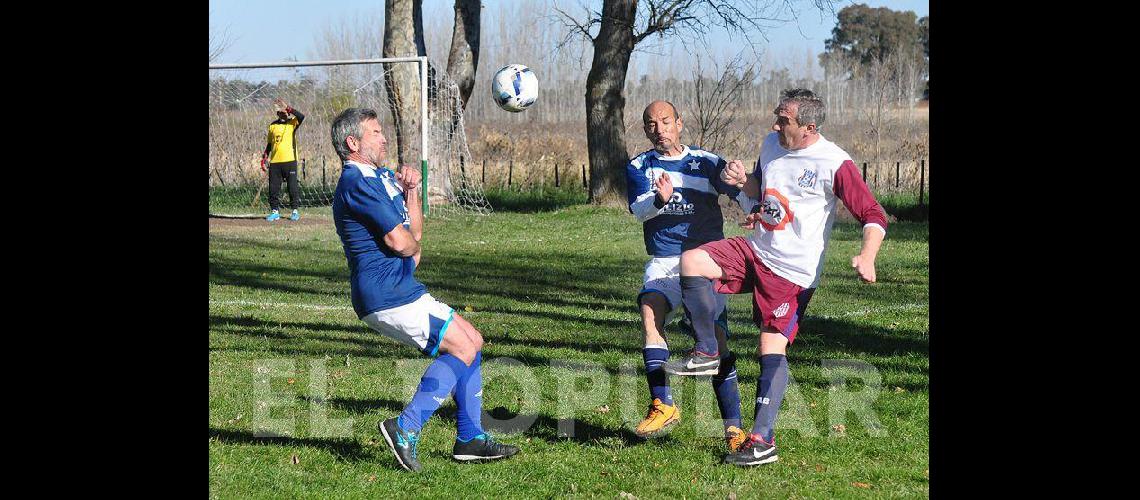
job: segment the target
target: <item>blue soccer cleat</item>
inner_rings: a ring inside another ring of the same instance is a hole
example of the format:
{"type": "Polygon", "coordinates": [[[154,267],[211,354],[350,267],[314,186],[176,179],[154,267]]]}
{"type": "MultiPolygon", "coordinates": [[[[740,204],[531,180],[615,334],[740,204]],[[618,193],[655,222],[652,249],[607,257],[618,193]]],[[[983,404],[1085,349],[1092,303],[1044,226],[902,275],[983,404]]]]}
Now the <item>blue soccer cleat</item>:
{"type": "Polygon", "coordinates": [[[266,218],[267,221],[274,221],[280,219],[280,215],[278,211],[279,210],[273,210],[266,218]]]}
{"type": "Polygon", "coordinates": [[[300,216],[299,211],[295,209],[294,209],[290,217],[290,220],[295,221],[299,220],[300,216]]]}
{"type": "Polygon", "coordinates": [[[417,454],[418,436],[415,432],[402,430],[397,422],[398,417],[392,417],[379,423],[378,427],[401,467],[406,470],[415,472],[421,470],[417,454]]]}

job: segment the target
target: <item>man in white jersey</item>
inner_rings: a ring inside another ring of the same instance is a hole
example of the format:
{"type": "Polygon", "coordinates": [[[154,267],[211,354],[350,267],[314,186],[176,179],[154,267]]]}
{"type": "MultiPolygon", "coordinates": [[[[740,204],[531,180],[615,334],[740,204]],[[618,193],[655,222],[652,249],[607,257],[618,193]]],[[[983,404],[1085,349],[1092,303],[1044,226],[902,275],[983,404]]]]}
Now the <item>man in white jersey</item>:
{"type": "MultiPolygon", "coordinates": [[[[726,455],[723,462],[740,466],[753,466],[777,461],[773,428],[787,384],[786,348],[794,339],[802,316],[823,270],[823,260],[838,201],[842,201],[852,215],[863,225],[862,249],[850,263],[864,282],[875,283],[875,259],[887,228],[886,217],[849,155],[820,134],[819,129],[825,118],[824,102],[809,89],[793,89],[782,92],[772,131],[765,137],[755,170],[749,177],[737,159],[726,166],[726,180],[739,186],[749,199],[745,224],[754,231],[749,237],[736,237],[709,243],[681,254],[681,277],[692,285],[683,288],[683,303],[690,314],[698,341],[713,337],[717,293],[753,293],[753,321],[761,330],[759,341],[761,373],[758,383],[755,422],[750,434],[738,450],[726,455]]],[[[684,374],[684,365],[669,372],[684,374]]],[[[691,352],[687,360],[701,354],[691,352]]]]}
{"type": "MultiPolygon", "coordinates": [[[[651,257],[645,268],[642,288],[637,297],[643,325],[644,341],[643,355],[651,402],[646,416],[634,430],[639,437],[652,437],[662,433],[680,421],[680,408],[674,401],[663,365],[668,361],[669,351],[663,331],[681,304],[680,256],[683,250],[723,238],[723,219],[718,198],[721,193],[733,198],[741,196],[738,187],[724,183],[725,161],[717,155],[680,142],[683,120],[673,103],[658,100],[649,104],[643,113],[644,132],[654,148],[632,158],[626,169],[629,209],[643,224],[643,235],[647,252],[651,257]]],[[[746,433],[740,428],[740,402],[734,356],[726,347],[727,317],[724,296],[718,294],[716,307],[718,312],[715,343],[719,344],[721,357],[704,367],[702,374],[710,376],[720,409],[728,447],[731,452],[744,441],[746,433]]]]}

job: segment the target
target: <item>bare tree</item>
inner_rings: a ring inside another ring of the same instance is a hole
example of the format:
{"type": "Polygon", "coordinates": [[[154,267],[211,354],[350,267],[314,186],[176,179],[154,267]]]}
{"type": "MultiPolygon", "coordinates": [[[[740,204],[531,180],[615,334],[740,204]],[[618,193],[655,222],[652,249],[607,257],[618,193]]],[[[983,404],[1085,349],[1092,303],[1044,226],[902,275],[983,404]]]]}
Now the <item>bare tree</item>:
{"type": "Polygon", "coordinates": [[[703,77],[702,64],[698,58],[697,67],[698,76],[694,82],[694,117],[697,133],[697,143],[704,149],[716,152],[730,146],[734,146],[743,136],[743,130],[734,130],[732,126],[736,119],[736,111],[740,106],[742,90],[755,78],[754,63],[744,66],[742,59],[743,54],[739,54],[720,71],[717,79],[703,77]]]}
{"type": "MultiPolygon", "coordinates": [[[[797,14],[793,6],[796,0],[751,0],[744,2],[728,0],[645,0],[640,10],[638,0],[603,0],[601,11],[587,9],[583,19],[556,8],[568,29],[563,44],[571,37],[580,36],[590,41],[594,47],[592,64],[586,83],[586,117],[588,152],[590,164],[590,201],[596,204],[621,201],[625,191],[624,165],[628,162],[624,133],[624,116],[625,108],[624,87],[631,54],[636,46],[655,33],[660,37],[678,34],[697,40],[706,39],[715,30],[743,37],[743,41],[755,49],[766,31],[777,24],[794,20],[797,14]],[[597,36],[592,34],[596,24],[597,36]]],[[[836,0],[811,0],[817,9],[832,9],[836,0]]]]}
{"type": "Polygon", "coordinates": [[[227,50],[231,47],[235,40],[230,34],[228,26],[218,32],[212,24],[209,28],[209,62],[213,63],[227,50]]]}

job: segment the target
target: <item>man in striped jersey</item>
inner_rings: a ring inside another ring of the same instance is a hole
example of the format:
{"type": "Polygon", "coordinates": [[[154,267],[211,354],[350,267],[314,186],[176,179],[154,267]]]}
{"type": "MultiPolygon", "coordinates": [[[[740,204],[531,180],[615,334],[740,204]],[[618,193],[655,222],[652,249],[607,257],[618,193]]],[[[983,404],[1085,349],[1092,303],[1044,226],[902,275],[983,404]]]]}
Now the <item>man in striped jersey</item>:
{"type": "MultiPolygon", "coordinates": [[[[674,402],[663,366],[670,356],[663,329],[681,304],[680,256],[683,251],[723,237],[723,218],[718,201],[720,193],[735,198],[741,191],[723,181],[724,160],[715,154],[679,142],[684,122],[672,102],[658,100],[651,103],[643,113],[644,132],[654,148],[633,158],[627,166],[628,208],[643,224],[643,234],[646,250],[651,257],[645,268],[642,288],[637,298],[643,324],[644,342],[643,355],[651,400],[647,415],[634,432],[641,437],[656,436],[679,422],[680,408],[674,402]]],[[[723,295],[715,295],[717,317],[714,343],[719,343],[721,356],[703,368],[702,374],[712,376],[712,384],[717,397],[730,451],[734,451],[747,435],[740,428],[740,406],[734,355],[726,348],[727,314],[723,295]]]]}

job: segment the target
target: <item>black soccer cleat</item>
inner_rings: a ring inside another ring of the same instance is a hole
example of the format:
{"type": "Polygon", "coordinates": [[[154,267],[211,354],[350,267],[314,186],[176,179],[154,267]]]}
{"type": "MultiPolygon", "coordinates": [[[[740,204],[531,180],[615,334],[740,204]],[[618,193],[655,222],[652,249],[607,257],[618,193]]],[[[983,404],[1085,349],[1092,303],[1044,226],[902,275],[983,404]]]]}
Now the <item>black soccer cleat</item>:
{"type": "Polygon", "coordinates": [[[765,442],[762,437],[756,434],[749,434],[745,441],[739,447],[736,452],[727,454],[724,458],[724,463],[745,467],[765,464],[777,461],[778,457],[774,443],[770,444],[765,442]]]}
{"type": "Polygon", "coordinates": [[[460,461],[492,460],[510,457],[518,453],[520,448],[497,442],[489,435],[484,433],[474,438],[467,442],[463,442],[457,439],[453,448],[453,458],[460,461]]]}
{"type": "Polygon", "coordinates": [[[400,466],[407,471],[417,472],[422,470],[417,456],[418,436],[415,432],[402,430],[397,422],[397,416],[380,422],[378,426],[385,440],[393,452],[400,466]]]}
{"type": "Polygon", "coordinates": [[[718,355],[710,355],[693,350],[679,360],[667,362],[663,364],[664,369],[667,373],[675,375],[686,376],[717,375],[721,361],[718,355]]]}

